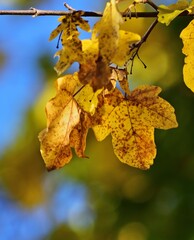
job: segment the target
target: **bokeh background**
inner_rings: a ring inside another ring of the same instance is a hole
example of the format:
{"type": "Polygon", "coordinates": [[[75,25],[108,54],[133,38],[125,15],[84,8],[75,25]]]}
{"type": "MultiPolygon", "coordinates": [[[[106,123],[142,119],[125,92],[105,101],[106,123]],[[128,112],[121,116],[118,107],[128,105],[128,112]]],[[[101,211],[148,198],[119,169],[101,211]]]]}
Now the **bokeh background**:
{"type": "MultiPolygon", "coordinates": [[[[5,16],[0,16],[0,240],[7,240],[143,240],[194,240],[194,94],[184,85],[182,77],[182,69],[184,58],[181,52],[182,45],[179,35],[190,19],[177,19],[168,27],[159,24],[140,50],[140,57],[147,66],[145,70],[140,61],[136,60],[133,69],[133,74],[130,78],[130,87],[133,88],[141,84],[156,84],[163,88],[162,96],[174,106],[179,124],[179,128],[166,131],[156,130],[155,136],[158,152],[153,166],[147,171],[138,170],[121,163],[114,155],[110,137],[100,143],[95,140],[92,131],[88,136],[86,154],[91,157],[87,159],[78,159],[74,157],[70,163],[62,169],[47,173],[39,151],[38,133],[46,126],[46,121],[44,109],[46,102],[55,95],[54,82],[57,76],[53,68],[56,61],[53,56],[56,51],[57,40],[48,42],[50,32],[57,26],[57,17],[5,16]]],[[[0,9],[28,9],[32,7],[40,9],[49,9],[60,10],[64,9],[63,1],[49,0],[0,0],[0,9]]],[[[104,8],[106,1],[74,0],[69,0],[68,4],[77,9],[100,11],[104,8]]],[[[154,19],[136,19],[126,21],[123,28],[143,34],[154,19]]],[[[91,26],[96,22],[96,18],[88,18],[91,26]]],[[[76,63],[68,72],[76,71],[76,63]]],[[[168,4],[172,2],[163,0],[159,3],[168,4]]],[[[81,38],[88,37],[88,34],[82,33],[81,38]]],[[[119,6],[125,8],[125,2],[119,6]]]]}

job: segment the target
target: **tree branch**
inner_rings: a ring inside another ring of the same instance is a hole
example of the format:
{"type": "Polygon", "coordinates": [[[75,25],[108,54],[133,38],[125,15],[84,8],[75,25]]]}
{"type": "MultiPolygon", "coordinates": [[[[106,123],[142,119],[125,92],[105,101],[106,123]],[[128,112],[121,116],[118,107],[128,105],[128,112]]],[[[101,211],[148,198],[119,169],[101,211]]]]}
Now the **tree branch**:
{"type": "Polygon", "coordinates": [[[144,62],[143,62],[139,56],[138,51],[139,53],[139,50],[143,43],[145,43],[147,39],[151,33],[153,29],[154,29],[158,22],[158,21],[159,20],[155,19],[141,39],[141,40],[131,45],[131,47],[130,51],[133,52],[131,58],[130,57],[131,65],[130,74],[132,74],[132,71],[135,57],[137,56],[138,58],[144,66],[146,69],[146,66],[144,62]]]}
{"type": "MultiPolygon", "coordinates": [[[[25,16],[30,15],[34,17],[39,16],[60,16],[72,14],[72,11],[65,11],[47,10],[41,10],[34,8],[32,8],[28,10],[0,10],[0,15],[23,15],[25,16]]],[[[135,18],[156,18],[158,13],[159,12],[132,12],[130,15],[130,17],[135,18]]],[[[82,16],[89,17],[101,17],[103,13],[99,12],[87,11],[83,11],[82,10],[83,14],[82,16]]],[[[193,14],[190,14],[186,11],[185,11],[178,16],[194,16],[194,12],[193,14]]],[[[128,14],[123,14],[123,17],[128,17],[128,14]]]]}

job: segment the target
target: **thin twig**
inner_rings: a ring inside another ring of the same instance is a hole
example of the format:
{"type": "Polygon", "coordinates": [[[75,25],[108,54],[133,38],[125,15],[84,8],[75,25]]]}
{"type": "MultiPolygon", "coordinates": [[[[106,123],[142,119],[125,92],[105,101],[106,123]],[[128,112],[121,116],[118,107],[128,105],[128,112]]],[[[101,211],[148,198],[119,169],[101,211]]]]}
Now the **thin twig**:
{"type": "Polygon", "coordinates": [[[158,14],[158,7],[155,3],[150,0],[138,0],[140,1],[135,1],[127,7],[127,8],[124,12],[125,15],[126,13],[129,17],[130,19],[131,17],[132,12],[131,9],[134,9],[134,12],[137,19],[138,17],[136,9],[136,5],[142,4],[146,4],[150,5],[158,14]]]}
{"type": "Polygon", "coordinates": [[[73,94],[73,98],[74,97],[87,85],[83,85],[73,94]]]}
{"type": "Polygon", "coordinates": [[[146,32],[143,36],[138,42],[134,43],[129,47],[131,47],[130,52],[133,52],[131,58],[130,57],[131,65],[130,74],[132,74],[132,70],[134,62],[135,57],[137,56],[140,61],[141,61],[144,66],[145,69],[146,67],[146,66],[144,62],[143,62],[139,56],[138,51],[139,53],[139,50],[143,43],[145,43],[148,37],[151,33],[155,26],[157,25],[158,21],[156,18],[155,20],[150,26],[146,32]]]}
{"type": "Polygon", "coordinates": [[[76,9],[72,8],[70,5],[65,2],[64,5],[69,11],[76,11],[76,9]]]}
{"type": "MultiPolygon", "coordinates": [[[[32,8],[28,10],[0,10],[0,15],[18,15],[29,16],[27,15],[36,16],[62,16],[72,14],[72,11],[66,11],[48,10],[41,10],[34,8],[32,8]]],[[[156,18],[158,13],[156,12],[132,12],[130,16],[133,18],[156,18]]],[[[99,12],[87,11],[83,11],[82,10],[83,14],[82,16],[87,17],[101,17],[103,13],[99,12]]],[[[190,14],[186,11],[184,11],[178,16],[189,16],[193,17],[194,15],[194,13],[190,14]]],[[[127,14],[123,14],[123,17],[128,17],[129,15],[127,14]]]]}
{"type": "Polygon", "coordinates": [[[155,20],[150,26],[139,42],[135,43],[135,46],[138,47],[139,47],[140,44],[140,46],[145,42],[146,42],[147,39],[150,34],[156,25],[157,25],[158,21],[156,18],[155,20]]]}

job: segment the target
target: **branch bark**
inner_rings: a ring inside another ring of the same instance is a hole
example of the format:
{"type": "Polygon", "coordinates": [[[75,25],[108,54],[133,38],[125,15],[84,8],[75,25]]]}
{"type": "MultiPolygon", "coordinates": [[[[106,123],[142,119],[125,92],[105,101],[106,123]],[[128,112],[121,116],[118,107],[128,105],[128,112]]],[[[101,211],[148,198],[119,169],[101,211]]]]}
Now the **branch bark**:
{"type": "MultiPolygon", "coordinates": [[[[20,15],[26,16],[30,15],[34,17],[41,16],[60,16],[72,14],[72,11],[65,11],[47,10],[42,10],[34,8],[32,8],[28,10],[0,10],[0,15],[20,15]]],[[[133,18],[156,18],[158,13],[159,12],[132,12],[129,16],[133,18]]],[[[82,10],[83,14],[82,16],[87,17],[101,17],[103,13],[99,12],[89,11],[83,11],[82,10]]],[[[193,17],[194,15],[194,14],[190,14],[186,11],[182,13],[178,16],[189,16],[193,17]]],[[[127,14],[123,14],[123,17],[128,17],[129,15],[127,14]]]]}

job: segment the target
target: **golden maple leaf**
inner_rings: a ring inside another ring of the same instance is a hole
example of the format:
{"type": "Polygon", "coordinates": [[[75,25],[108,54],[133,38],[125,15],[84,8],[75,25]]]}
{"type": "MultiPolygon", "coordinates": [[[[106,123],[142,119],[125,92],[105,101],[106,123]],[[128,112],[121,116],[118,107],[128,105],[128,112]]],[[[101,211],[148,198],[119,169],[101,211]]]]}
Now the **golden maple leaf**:
{"type": "Polygon", "coordinates": [[[109,81],[110,72],[109,63],[104,60],[100,55],[99,57],[99,48],[98,39],[88,39],[86,40],[82,40],[82,60],[80,61],[79,78],[81,83],[85,84],[89,83],[95,91],[102,88],[103,87],[107,88],[105,87],[108,85],[109,81]]]}
{"type": "Polygon", "coordinates": [[[110,62],[113,55],[115,55],[117,49],[119,36],[119,30],[120,26],[123,21],[122,17],[116,6],[115,0],[111,0],[111,1],[107,3],[102,16],[101,20],[96,23],[92,31],[92,37],[94,40],[97,36],[99,43],[99,55],[105,59],[105,61],[110,62]]]}
{"type": "Polygon", "coordinates": [[[55,38],[60,34],[61,34],[61,40],[63,48],[54,55],[59,57],[59,59],[55,67],[55,69],[59,75],[72,65],[72,63],[77,61],[81,61],[82,57],[82,47],[81,40],[78,38],[79,34],[77,27],[78,25],[82,30],[89,31],[90,27],[87,21],[82,19],[81,17],[82,13],[81,11],[77,11],[65,16],[60,17],[57,21],[61,22],[56,29],[53,30],[50,36],[49,40],[53,40],[55,38]]]}
{"type": "Polygon", "coordinates": [[[110,81],[109,78],[111,74],[110,70],[109,65],[113,56],[116,53],[118,45],[120,24],[121,24],[123,20],[121,15],[117,9],[116,5],[115,0],[111,0],[111,1],[107,3],[102,16],[101,20],[96,23],[92,31],[92,40],[83,40],[82,43],[83,48],[82,60],[78,62],[80,62],[79,78],[83,84],[89,83],[95,91],[100,88],[108,86],[110,81]]]}
{"type": "Polygon", "coordinates": [[[156,155],[156,149],[154,141],[154,128],[167,129],[177,127],[177,123],[173,107],[166,101],[158,96],[161,90],[159,87],[153,86],[144,86],[136,89],[129,94],[126,99],[117,88],[110,94],[105,95],[104,99],[100,96],[98,101],[105,103],[101,103],[101,108],[97,110],[94,120],[95,121],[101,124],[96,124],[93,128],[96,137],[98,141],[102,141],[107,136],[111,133],[113,148],[116,155],[121,161],[131,166],[143,169],[148,169],[153,164],[153,160],[156,155]]]}
{"type": "Polygon", "coordinates": [[[81,112],[80,117],[80,121],[78,125],[73,129],[70,135],[70,147],[75,149],[75,152],[78,157],[86,158],[87,157],[84,152],[86,147],[86,141],[88,130],[91,126],[90,114],[89,116],[89,114],[85,112],[81,112]]]}
{"type": "Polygon", "coordinates": [[[131,56],[131,44],[136,42],[140,40],[141,39],[140,35],[132,32],[121,30],[119,30],[118,44],[116,52],[111,59],[111,62],[121,67],[128,62],[131,56]]]}
{"type": "Polygon", "coordinates": [[[82,40],[82,60],[80,61],[79,78],[82,83],[85,84],[89,83],[95,91],[102,88],[102,87],[107,88],[110,83],[111,74],[110,63],[113,63],[117,65],[122,67],[125,63],[129,61],[131,55],[130,46],[133,43],[140,40],[140,36],[134,33],[121,30],[119,29],[117,39],[111,35],[107,35],[112,41],[118,43],[114,47],[114,51],[110,54],[109,59],[105,57],[106,53],[110,53],[110,46],[105,44],[103,50],[100,47],[100,43],[101,39],[97,38],[82,40]],[[105,51],[105,56],[104,54],[105,51]]]}
{"type": "Polygon", "coordinates": [[[74,73],[74,76],[68,75],[65,76],[65,82],[63,78],[59,78],[57,82],[57,95],[47,103],[46,107],[47,121],[47,128],[40,133],[39,138],[41,145],[41,152],[42,156],[45,161],[46,166],[49,170],[60,167],[69,162],[72,156],[71,150],[68,145],[70,140],[69,137],[71,132],[75,126],[79,123],[80,119],[80,115],[81,111],[77,104],[77,102],[72,98],[72,94],[76,91],[77,87],[79,84],[78,79],[74,73]]]}
{"type": "Polygon", "coordinates": [[[78,78],[78,74],[74,73],[73,75],[66,75],[58,79],[56,84],[57,92],[56,96],[49,101],[46,106],[47,122],[47,128],[42,131],[39,135],[39,139],[41,143],[41,153],[46,165],[47,169],[50,170],[62,167],[70,161],[72,157],[72,153],[71,148],[75,148],[76,155],[80,157],[85,157],[84,151],[86,144],[86,138],[89,126],[91,126],[90,115],[94,114],[96,108],[98,104],[98,96],[103,90],[99,90],[94,93],[92,87],[89,85],[82,85],[78,78]]]}

